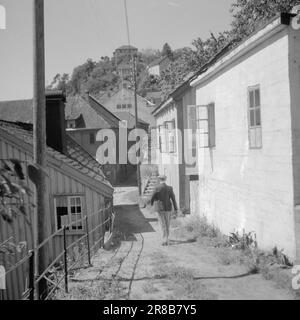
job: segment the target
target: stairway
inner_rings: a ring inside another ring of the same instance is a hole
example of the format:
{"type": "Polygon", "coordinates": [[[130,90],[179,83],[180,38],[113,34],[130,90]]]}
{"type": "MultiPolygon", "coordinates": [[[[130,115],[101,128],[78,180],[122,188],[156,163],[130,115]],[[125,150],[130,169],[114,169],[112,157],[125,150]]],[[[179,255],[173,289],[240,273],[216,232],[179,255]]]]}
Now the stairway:
{"type": "Polygon", "coordinates": [[[150,199],[158,183],[158,174],[156,173],[154,173],[148,180],[143,191],[143,198],[146,199],[150,199]]]}

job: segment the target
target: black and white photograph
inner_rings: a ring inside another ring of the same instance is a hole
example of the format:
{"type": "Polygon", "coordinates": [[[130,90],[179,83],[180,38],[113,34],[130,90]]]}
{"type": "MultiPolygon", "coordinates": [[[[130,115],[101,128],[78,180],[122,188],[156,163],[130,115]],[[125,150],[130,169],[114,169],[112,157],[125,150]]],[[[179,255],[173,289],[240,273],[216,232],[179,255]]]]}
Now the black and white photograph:
{"type": "Polygon", "coordinates": [[[95,301],[98,318],[162,316],[200,317],[205,301],[249,301],[300,300],[300,0],[0,0],[0,308],[10,301],[49,303],[79,301],[82,313],[88,301],[95,301]]]}

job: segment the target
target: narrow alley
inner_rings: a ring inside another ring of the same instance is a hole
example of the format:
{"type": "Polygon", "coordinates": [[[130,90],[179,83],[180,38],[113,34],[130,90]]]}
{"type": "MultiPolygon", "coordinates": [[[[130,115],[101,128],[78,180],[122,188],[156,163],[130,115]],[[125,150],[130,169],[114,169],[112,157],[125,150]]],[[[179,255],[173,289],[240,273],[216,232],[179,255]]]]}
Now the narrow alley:
{"type": "Polygon", "coordinates": [[[259,274],[249,274],[245,266],[238,264],[223,265],[213,251],[213,248],[209,248],[199,242],[187,236],[183,238],[177,238],[176,231],[180,218],[173,220],[171,228],[171,241],[170,246],[166,247],[161,246],[158,224],[155,214],[148,209],[139,209],[137,202],[137,191],[135,187],[124,187],[116,189],[115,197],[116,211],[115,230],[112,238],[106,249],[100,249],[93,258],[93,267],[79,271],[72,280],[70,294],[64,298],[71,299],[139,299],[146,300],[191,299],[204,300],[219,299],[234,300],[239,299],[246,300],[257,299],[255,300],[273,299],[277,300],[294,299],[287,290],[277,288],[274,282],[266,280],[259,274]]]}

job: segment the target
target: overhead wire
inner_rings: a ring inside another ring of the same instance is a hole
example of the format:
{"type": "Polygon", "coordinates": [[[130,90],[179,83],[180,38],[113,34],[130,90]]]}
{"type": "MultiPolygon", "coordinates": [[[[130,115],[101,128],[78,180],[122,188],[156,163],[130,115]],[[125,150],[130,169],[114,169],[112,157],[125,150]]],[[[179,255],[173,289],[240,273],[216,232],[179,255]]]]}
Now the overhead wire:
{"type": "MultiPolygon", "coordinates": [[[[98,38],[99,42],[103,44],[104,42],[104,38],[102,34],[99,30],[98,22],[99,24],[99,21],[102,27],[102,23],[99,15],[96,14],[97,10],[95,6],[96,6],[96,3],[92,0],[88,0],[86,3],[88,4],[87,9],[91,19],[90,19],[92,23],[93,24],[92,29],[95,30],[96,37],[98,38]]],[[[107,55],[106,47],[104,46],[102,46],[103,52],[104,50],[104,55],[108,56],[107,55]]],[[[104,31],[104,28],[103,29],[104,31]]]]}

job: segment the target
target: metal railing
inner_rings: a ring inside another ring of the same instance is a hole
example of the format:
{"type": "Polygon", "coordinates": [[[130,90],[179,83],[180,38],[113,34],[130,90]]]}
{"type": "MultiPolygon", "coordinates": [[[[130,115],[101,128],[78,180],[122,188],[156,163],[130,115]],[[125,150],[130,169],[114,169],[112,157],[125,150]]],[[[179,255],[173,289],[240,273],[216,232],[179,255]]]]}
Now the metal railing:
{"type": "Polygon", "coordinates": [[[91,262],[92,252],[101,241],[104,241],[105,231],[102,232],[102,236],[91,245],[91,236],[99,229],[105,226],[109,223],[110,230],[112,230],[115,215],[112,206],[108,208],[99,210],[99,211],[92,215],[88,215],[79,220],[77,220],[64,226],[49,236],[33,250],[29,251],[29,253],[4,274],[6,276],[14,271],[25,263],[29,263],[29,275],[28,288],[22,295],[22,299],[29,300],[41,299],[45,300],[49,299],[64,280],[64,289],[67,294],[69,290],[68,285],[69,274],[87,255],[88,266],[91,266],[91,262]],[[53,259],[45,270],[40,274],[36,276],[35,263],[35,258],[38,254],[40,249],[54,239],[57,235],[62,235],[62,244],[63,250],[53,259]],[[77,245],[83,242],[85,241],[87,250],[81,255],[79,260],[69,266],[68,263],[68,252],[77,245]],[[67,231],[73,226],[81,223],[84,224],[84,235],[73,241],[69,245],[67,239],[68,235],[67,231]],[[63,267],[62,277],[55,282],[47,277],[53,267],[62,261],[63,267]],[[91,230],[89,230],[89,223],[94,216],[99,216],[104,213],[104,218],[108,212],[108,218],[103,221],[91,230]],[[50,291],[47,284],[47,292],[40,292],[37,294],[39,283],[43,280],[51,284],[52,287],[50,291]]]}

